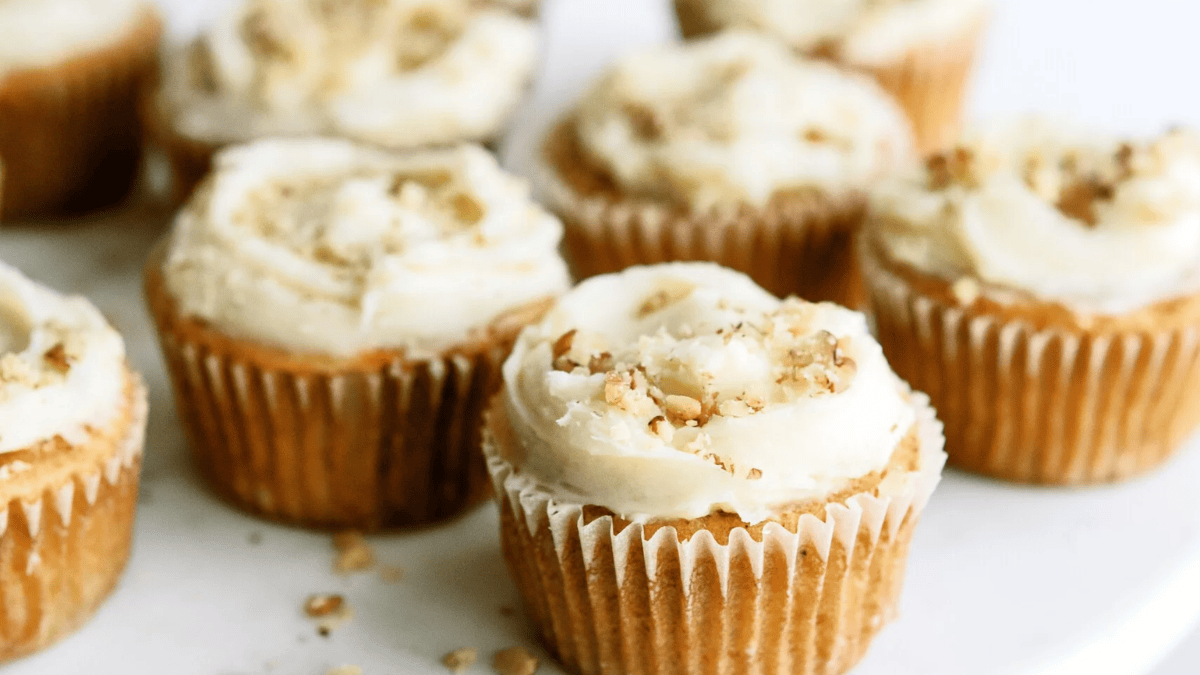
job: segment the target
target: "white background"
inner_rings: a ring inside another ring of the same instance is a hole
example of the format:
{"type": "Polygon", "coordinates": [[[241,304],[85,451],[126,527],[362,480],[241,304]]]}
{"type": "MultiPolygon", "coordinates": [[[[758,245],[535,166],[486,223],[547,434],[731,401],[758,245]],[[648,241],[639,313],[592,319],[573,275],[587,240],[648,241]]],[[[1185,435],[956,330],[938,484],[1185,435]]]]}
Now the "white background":
{"type": "MultiPolygon", "coordinates": [[[[492,514],[484,509],[451,530],[436,529],[380,542],[380,555],[405,567],[409,577],[395,587],[374,586],[366,579],[334,579],[325,572],[324,537],[264,525],[216,505],[191,476],[137,297],[136,270],[143,252],[163,222],[147,215],[115,239],[104,224],[50,235],[18,230],[0,237],[0,255],[62,289],[86,290],[129,338],[135,362],[150,375],[155,409],[138,530],[138,549],[122,588],[88,628],[51,652],[12,666],[13,673],[121,672],[107,664],[122,662],[135,674],[319,673],[340,662],[366,663],[361,656],[378,644],[403,653],[382,673],[437,672],[429,666],[446,650],[467,644],[487,650],[521,641],[525,630],[519,618],[495,619],[497,607],[513,601],[491,539],[463,542],[461,532],[490,532],[492,514]],[[316,639],[298,607],[304,596],[320,589],[345,591],[357,610],[354,623],[330,641],[316,639]],[[69,266],[55,263],[57,253],[72,246],[87,252],[69,266]],[[238,651],[238,663],[191,654],[199,643],[211,654],[238,651]],[[425,637],[420,641],[402,627],[419,624],[425,637]],[[246,543],[251,532],[263,535],[261,546],[246,543]],[[179,612],[191,612],[188,626],[179,626],[179,612]],[[169,657],[178,644],[180,659],[173,667],[169,657]],[[270,570],[270,588],[263,588],[263,570],[270,570]],[[137,668],[153,656],[154,670],[137,668]]],[[[1190,0],[999,0],[969,107],[974,117],[1032,111],[1050,112],[1120,131],[1151,132],[1176,121],[1200,126],[1200,93],[1191,65],[1200,63],[1200,6],[1190,0]]],[[[571,14],[608,14],[608,23],[575,25],[572,33],[551,33],[544,78],[568,85],[539,94],[524,115],[544,119],[571,89],[583,85],[618,46],[662,39],[668,30],[664,0],[548,0],[565,24],[571,14]],[[637,22],[620,23],[625,8],[637,22]]],[[[1125,499],[1130,511],[1154,505],[1156,495],[1142,486],[1070,497],[1035,495],[1030,499],[1073,504],[1079,523],[1086,523],[1088,504],[1125,499]]],[[[226,1],[163,0],[175,34],[186,33],[226,1]]],[[[956,477],[936,498],[985,510],[992,506],[979,495],[1000,490],[956,477]]],[[[1153,675],[1194,675],[1200,671],[1200,636],[1198,632],[1153,675]]],[[[1191,455],[1166,470],[1200,475],[1200,448],[1193,447],[1191,455]]],[[[518,132],[508,147],[517,164],[533,136],[518,132]]],[[[1185,474],[1152,479],[1177,491],[1195,484],[1185,474]]],[[[950,530],[934,530],[931,522],[922,539],[931,552],[950,530]]],[[[1190,518],[1183,529],[1160,528],[1160,539],[1195,526],[1190,518]]],[[[871,673],[889,673],[876,658],[871,673]]],[[[1113,550],[1139,542],[1112,541],[1113,550]]],[[[982,577],[971,582],[983,586],[993,581],[982,577]]]]}

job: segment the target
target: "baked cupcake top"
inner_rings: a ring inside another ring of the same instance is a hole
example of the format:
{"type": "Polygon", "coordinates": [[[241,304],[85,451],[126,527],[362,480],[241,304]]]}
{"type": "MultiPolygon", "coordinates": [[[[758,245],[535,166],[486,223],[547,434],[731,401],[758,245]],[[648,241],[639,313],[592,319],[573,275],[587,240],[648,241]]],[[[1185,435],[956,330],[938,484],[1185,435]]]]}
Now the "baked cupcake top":
{"type": "Polygon", "coordinates": [[[126,403],[125,351],[122,339],[95,307],[82,297],[65,296],[25,278],[19,271],[0,262],[0,454],[26,449],[59,436],[70,444],[85,443],[91,430],[106,427],[126,403]]]}
{"type": "Polygon", "coordinates": [[[813,187],[836,191],[857,190],[911,156],[911,133],[901,110],[872,81],[819,62],[801,60],[770,39],[748,33],[731,33],[704,40],[656,47],[623,58],[594,85],[578,107],[572,122],[582,154],[613,179],[623,193],[688,205],[694,211],[706,211],[717,206],[745,204],[760,208],[778,194],[813,187]]]}
{"type": "Polygon", "coordinates": [[[682,12],[693,12],[707,25],[724,29],[739,28],[765,32],[778,37],[794,48],[804,52],[832,53],[849,61],[868,64],[892,60],[925,43],[939,43],[973,27],[982,17],[987,7],[986,0],[677,0],[682,12]]]}
{"type": "Polygon", "coordinates": [[[187,136],[209,142],[243,141],[271,135],[338,135],[398,148],[486,139],[496,134],[514,109],[533,70],[538,40],[535,22],[488,2],[465,0],[246,0],[167,62],[161,99],[177,130],[187,136]]]}
{"type": "Polygon", "coordinates": [[[718,510],[735,513],[748,522],[758,522],[799,501],[825,497],[851,481],[883,469],[914,423],[914,409],[860,314],[832,304],[812,304],[793,298],[780,301],[739,273],[708,263],[676,263],[632,268],[585,281],[563,296],[542,321],[525,329],[504,368],[503,406],[524,454],[515,463],[518,469],[567,500],[603,506],[630,520],[701,517],[718,510]]]}
{"type": "Polygon", "coordinates": [[[1153,139],[1123,141],[1045,120],[1027,119],[977,132],[952,151],[931,157],[924,168],[883,183],[873,195],[871,225],[883,250],[895,261],[947,281],[965,280],[955,286],[961,300],[970,301],[980,292],[1002,298],[1006,294],[1028,295],[1084,312],[1118,315],[1158,301],[1200,291],[1200,138],[1186,131],[1172,131],[1153,139]]]}
{"type": "Polygon", "coordinates": [[[5,37],[0,42],[0,75],[17,69],[49,66],[83,54],[101,49],[120,41],[144,14],[154,7],[146,0],[4,0],[0,5],[0,29],[5,37]]]}
{"type": "Polygon", "coordinates": [[[563,291],[569,283],[566,268],[557,251],[562,224],[530,200],[525,182],[504,172],[489,153],[474,145],[406,153],[388,153],[334,139],[278,140],[261,141],[218,153],[212,177],[178,216],[164,266],[165,283],[181,314],[206,320],[224,332],[297,352],[347,356],[377,349],[405,348],[417,352],[437,352],[469,341],[474,329],[484,328],[499,315],[563,291]]]}

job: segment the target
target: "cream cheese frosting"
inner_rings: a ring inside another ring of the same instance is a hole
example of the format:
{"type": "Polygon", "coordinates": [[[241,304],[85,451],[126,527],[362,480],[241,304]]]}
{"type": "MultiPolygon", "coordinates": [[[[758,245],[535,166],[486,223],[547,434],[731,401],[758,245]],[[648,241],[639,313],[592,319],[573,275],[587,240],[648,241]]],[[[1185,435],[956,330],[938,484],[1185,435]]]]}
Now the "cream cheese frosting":
{"type": "Polygon", "coordinates": [[[840,191],[860,189],[875,178],[910,159],[912,144],[909,125],[897,105],[868,78],[840,71],[822,62],[800,60],[778,43],[750,33],[735,32],[684,44],[659,46],[622,58],[589,92],[577,108],[574,125],[582,149],[589,159],[609,174],[625,193],[685,202],[695,211],[742,203],[763,207],[776,193],[811,187],[840,191]]]}
{"type": "Polygon", "coordinates": [[[144,0],[3,0],[0,4],[0,33],[4,36],[0,43],[0,75],[24,68],[50,66],[76,56],[101,49],[120,41],[145,13],[152,10],[152,5],[144,0]]]}
{"type": "Polygon", "coordinates": [[[17,270],[0,262],[0,453],[19,451],[59,436],[72,445],[87,442],[91,429],[102,428],[114,419],[125,401],[125,351],[122,339],[95,307],[82,297],[64,296],[26,278],[17,270]]]}
{"type": "Polygon", "coordinates": [[[902,57],[909,49],[931,42],[938,43],[970,29],[982,19],[987,10],[987,0],[682,0],[682,4],[703,16],[708,23],[726,28],[739,28],[766,32],[805,52],[832,50],[842,58],[858,63],[871,64],[902,57]]]}
{"type": "Polygon", "coordinates": [[[181,134],[211,142],[243,141],[273,135],[337,135],[397,148],[487,139],[497,134],[516,106],[533,72],[539,42],[535,22],[495,5],[456,0],[246,0],[167,62],[161,99],[181,134]]]}
{"type": "Polygon", "coordinates": [[[882,183],[872,197],[872,228],[890,257],[923,272],[951,281],[963,278],[981,282],[984,292],[1020,291],[1085,312],[1118,315],[1149,304],[1200,290],[1200,137],[1179,129],[1149,140],[1123,141],[1063,123],[1039,119],[1025,119],[978,130],[953,151],[932,157],[924,168],[882,183]]]}
{"type": "Polygon", "coordinates": [[[418,353],[435,353],[466,342],[474,329],[485,327],[499,314],[562,292],[570,280],[557,250],[562,224],[530,200],[526,182],[501,170],[490,153],[475,145],[405,153],[388,153],[338,139],[272,139],[220,152],[210,182],[178,216],[164,266],[165,283],[182,315],[200,317],[225,332],[294,351],[348,356],[374,349],[403,348],[418,353]]]}
{"type": "Polygon", "coordinates": [[[868,330],[863,315],[832,304],[812,304],[793,298],[781,301],[755,285],[747,276],[709,263],[677,263],[635,268],[586,280],[561,298],[542,321],[525,329],[504,368],[503,406],[522,453],[515,466],[566,501],[601,505],[628,519],[694,518],[722,509],[756,523],[797,502],[827,496],[850,481],[882,469],[916,420],[913,406],[868,330]]]}

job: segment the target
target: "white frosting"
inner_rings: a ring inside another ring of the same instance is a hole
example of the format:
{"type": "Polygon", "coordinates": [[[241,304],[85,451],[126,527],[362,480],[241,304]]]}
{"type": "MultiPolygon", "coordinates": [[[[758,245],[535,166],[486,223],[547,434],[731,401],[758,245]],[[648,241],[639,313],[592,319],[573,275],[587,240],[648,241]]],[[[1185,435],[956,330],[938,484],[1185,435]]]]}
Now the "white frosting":
{"type": "Polygon", "coordinates": [[[826,496],[852,480],[882,469],[915,420],[912,406],[860,314],[831,304],[812,304],[792,298],[781,302],[743,275],[709,263],[677,263],[631,269],[585,281],[563,297],[541,323],[525,329],[504,368],[503,405],[525,455],[514,463],[564,500],[601,505],[631,519],[700,517],[719,509],[736,513],[748,522],[757,522],[798,501],[826,496]],[[686,421],[689,408],[702,411],[694,426],[686,421]]]}
{"type": "Polygon", "coordinates": [[[841,57],[856,63],[876,63],[900,57],[910,49],[932,42],[936,43],[952,39],[981,20],[987,9],[987,0],[688,0],[714,24],[728,28],[741,28],[768,32],[781,38],[790,45],[805,52],[831,46],[841,57]]]}
{"type": "Polygon", "coordinates": [[[28,279],[15,269],[0,262],[0,453],[18,451],[58,436],[73,444],[87,442],[91,429],[100,429],[111,423],[125,401],[125,354],[123,341],[95,307],[82,297],[66,297],[28,279]]]}
{"type": "Polygon", "coordinates": [[[332,139],[286,140],[276,138],[220,152],[211,182],[178,217],[164,270],[166,283],[182,314],[201,317],[228,333],[301,352],[350,355],[377,348],[404,348],[434,352],[465,342],[473,328],[483,327],[501,313],[562,291],[569,284],[566,268],[557,251],[562,225],[530,200],[525,182],[502,171],[490,154],[477,146],[394,154],[332,139]]]}
{"type": "Polygon", "coordinates": [[[999,288],[1016,289],[1084,311],[1117,314],[1200,289],[1200,138],[1178,131],[1153,140],[1126,143],[1060,123],[1029,119],[980,131],[967,139],[961,149],[937,160],[924,170],[887,181],[872,196],[874,220],[880,238],[894,259],[930,274],[950,280],[968,276],[999,288]],[[1090,199],[1076,200],[1082,190],[1098,190],[1090,199]]]}
{"type": "Polygon", "coordinates": [[[143,0],[2,0],[0,7],[0,74],[23,68],[49,66],[73,57],[104,48],[122,40],[142,15],[153,6],[143,0]]]}
{"type": "Polygon", "coordinates": [[[857,189],[911,157],[911,134],[905,117],[893,101],[868,78],[840,71],[822,62],[798,60],[784,47],[764,37],[746,33],[730,33],[681,45],[659,46],[625,57],[592,88],[577,110],[576,127],[583,151],[628,192],[685,201],[699,212],[720,204],[747,203],[761,207],[780,191],[813,186],[834,190],[857,189]]]}
{"type": "Polygon", "coordinates": [[[334,4],[324,0],[247,0],[168,62],[161,98],[171,112],[178,131],[195,138],[212,141],[240,141],[274,135],[338,135],[398,148],[486,139],[498,133],[517,104],[533,72],[538,45],[536,23],[499,8],[474,8],[467,0],[343,0],[334,4]]]}

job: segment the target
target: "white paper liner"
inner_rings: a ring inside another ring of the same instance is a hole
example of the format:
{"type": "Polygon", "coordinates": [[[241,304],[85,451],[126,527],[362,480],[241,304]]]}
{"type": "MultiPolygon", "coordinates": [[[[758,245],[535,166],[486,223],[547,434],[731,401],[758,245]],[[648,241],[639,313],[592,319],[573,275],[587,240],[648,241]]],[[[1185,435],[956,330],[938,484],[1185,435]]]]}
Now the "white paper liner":
{"type": "Polygon", "coordinates": [[[1023,482],[1082,485],[1120,480],[1162,464],[1200,424],[1200,327],[1156,331],[1089,332],[1055,328],[1038,330],[1020,320],[980,313],[918,294],[907,282],[885,267],[867,245],[862,247],[863,268],[878,336],[893,369],[914,387],[927,392],[945,425],[950,464],[992,476],[1023,482]]]}
{"type": "Polygon", "coordinates": [[[100,470],[72,475],[62,484],[47,484],[38,499],[12,499],[0,509],[0,623],[0,661],[22,656],[44,647],[67,634],[87,620],[115,586],[128,558],[136,506],[139,473],[148,414],[146,390],[139,376],[131,373],[134,389],[128,431],[100,470]]]}
{"type": "Polygon", "coordinates": [[[842,673],[860,658],[874,633],[894,616],[911,532],[940,477],[945,458],[941,426],[923,394],[914,394],[920,447],[920,470],[891,477],[878,487],[879,496],[864,493],[827,506],[825,518],[803,514],[794,533],[778,523],[765,524],[758,542],[744,526],[733,529],[724,545],[705,529],[682,541],[674,527],[662,527],[647,539],[642,523],[631,523],[618,532],[611,515],[585,522],[584,505],[557,501],[553,494],[500,458],[493,439],[486,431],[484,447],[502,514],[502,541],[507,561],[531,616],[551,652],[572,671],[589,675],[603,673],[720,673],[743,672],[823,674],[842,673]]]}
{"type": "Polygon", "coordinates": [[[566,258],[576,279],[623,270],[634,265],[679,261],[711,261],[747,274],[767,290],[778,296],[796,295],[813,301],[830,301],[849,306],[859,305],[861,290],[852,242],[863,216],[863,200],[858,194],[812,193],[781,208],[773,207],[756,215],[743,211],[682,215],[672,206],[643,199],[616,201],[603,196],[582,195],[570,186],[543,156],[533,163],[532,180],[540,197],[563,221],[566,258]]]}

